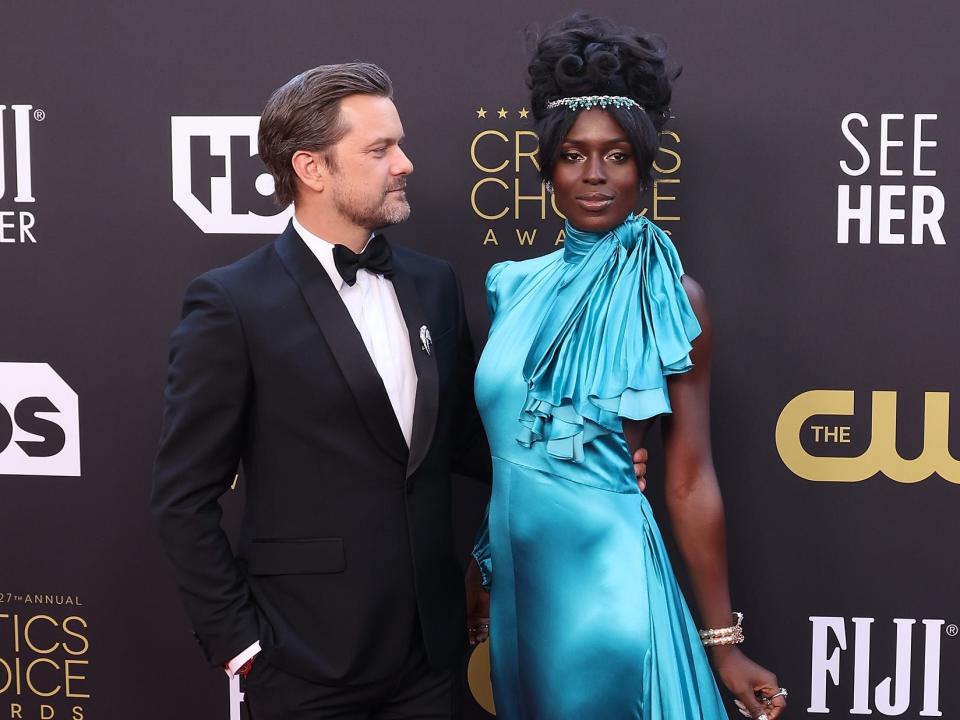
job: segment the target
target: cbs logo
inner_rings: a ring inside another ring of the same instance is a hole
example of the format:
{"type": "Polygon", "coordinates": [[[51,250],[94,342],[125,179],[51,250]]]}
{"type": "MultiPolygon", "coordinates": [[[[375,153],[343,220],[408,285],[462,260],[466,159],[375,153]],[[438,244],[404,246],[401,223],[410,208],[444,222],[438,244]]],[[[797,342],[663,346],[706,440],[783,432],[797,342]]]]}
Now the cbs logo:
{"type": "Polygon", "coordinates": [[[0,363],[0,474],[11,475],[80,476],[79,422],[78,396],[62,378],[46,363],[0,363]]]}

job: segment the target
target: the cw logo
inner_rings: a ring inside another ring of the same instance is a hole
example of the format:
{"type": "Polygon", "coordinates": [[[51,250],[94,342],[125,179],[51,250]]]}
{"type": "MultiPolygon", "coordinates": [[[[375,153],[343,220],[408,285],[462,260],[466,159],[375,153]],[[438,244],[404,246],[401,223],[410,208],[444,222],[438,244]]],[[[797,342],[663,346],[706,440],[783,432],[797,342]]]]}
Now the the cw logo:
{"type": "Polygon", "coordinates": [[[817,442],[850,443],[850,426],[807,424],[810,419],[819,416],[854,416],[854,390],[812,390],[799,395],[789,402],[780,414],[776,428],[776,445],[783,462],[793,473],[806,480],[836,482],[859,482],[881,473],[895,481],[905,483],[919,482],[935,474],[950,482],[960,484],[960,463],[950,455],[948,443],[949,411],[949,392],[925,392],[923,450],[915,459],[903,459],[896,449],[897,392],[892,391],[873,391],[870,445],[860,456],[848,457],[812,455],[805,450],[800,441],[801,431],[809,427],[817,442]]]}

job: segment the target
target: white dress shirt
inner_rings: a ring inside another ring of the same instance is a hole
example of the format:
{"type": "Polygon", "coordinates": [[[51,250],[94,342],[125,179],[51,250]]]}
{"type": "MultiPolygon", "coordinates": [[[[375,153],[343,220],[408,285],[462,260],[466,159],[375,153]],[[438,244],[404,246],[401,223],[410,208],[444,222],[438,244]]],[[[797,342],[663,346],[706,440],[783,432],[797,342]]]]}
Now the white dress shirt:
{"type": "MultiPolygon", "coordinates": [[[[351,286],[344,282],[335,265],[333,255],[334,245],[309,232],[294,217],[291,224],[326,271],[345,305],[381,378],[408,447],[411,440],[416,392],[418,380],[413,362],[408,330],[392,283],[389,279],[364,269],[358,270],[355,284],[351,286]]],[[[232,677],[245,662],[260,652],[260,643],[256,642],[229,662],[226,669],[228,675],[232,677]]]]}

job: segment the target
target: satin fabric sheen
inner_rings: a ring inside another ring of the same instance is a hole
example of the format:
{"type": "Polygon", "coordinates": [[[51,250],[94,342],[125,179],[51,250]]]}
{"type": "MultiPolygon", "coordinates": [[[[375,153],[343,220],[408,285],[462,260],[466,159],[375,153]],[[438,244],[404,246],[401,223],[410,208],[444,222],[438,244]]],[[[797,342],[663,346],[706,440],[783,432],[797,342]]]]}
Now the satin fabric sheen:
{"type": "Polygon", "coordinates": [[[621,418],[644,419],[670,411],[665,376],[690,369],[691,342],[701,331],[681,284],[682,266],[669,237],[644,218],[631,216],[620,226],[605,234],[584,233],[567,225],[564,249],[536,259],[496,264],[487,275],[487,296],[493,324],[476,375],[476,397],[493,455],[494,480],[490,504],[473,551],[491,593],[490,647],[492,680],[498,717],[508,720],[661,720],[719,720],[726,717],[706,655],[675,577],[648,501],[637,489],[621,418]]]}

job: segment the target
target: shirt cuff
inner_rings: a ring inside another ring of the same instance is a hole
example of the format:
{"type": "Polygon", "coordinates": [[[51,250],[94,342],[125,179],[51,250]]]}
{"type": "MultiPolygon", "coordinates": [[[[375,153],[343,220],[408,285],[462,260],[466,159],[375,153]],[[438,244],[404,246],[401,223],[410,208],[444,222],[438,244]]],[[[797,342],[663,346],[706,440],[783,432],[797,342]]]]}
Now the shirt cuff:
{"type": "Polygon", "coordinates": [[[261,652],[261,646],[258,640],[245,650],[228,662],[224,669],[228,677],[232,678],[241,667],[250,659],[261,652]]]}

